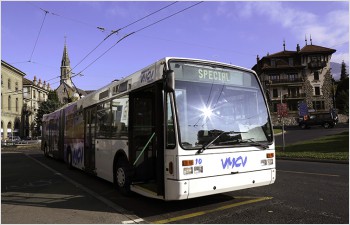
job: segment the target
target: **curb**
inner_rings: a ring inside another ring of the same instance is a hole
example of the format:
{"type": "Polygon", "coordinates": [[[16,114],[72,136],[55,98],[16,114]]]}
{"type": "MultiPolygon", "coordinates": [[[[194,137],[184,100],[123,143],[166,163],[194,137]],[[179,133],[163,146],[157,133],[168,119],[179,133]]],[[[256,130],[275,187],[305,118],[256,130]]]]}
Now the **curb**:
{"type": "Polygon", "coordinates": [[[304,158],[297,158],[281,157],[276,157],[276,159],[283,160],[301,161],[310,162],[318,162],[327,163],[344,164],[349,164],[349,161],[347,160],[336,160],[324,159],[320,159],[304,158]]]}

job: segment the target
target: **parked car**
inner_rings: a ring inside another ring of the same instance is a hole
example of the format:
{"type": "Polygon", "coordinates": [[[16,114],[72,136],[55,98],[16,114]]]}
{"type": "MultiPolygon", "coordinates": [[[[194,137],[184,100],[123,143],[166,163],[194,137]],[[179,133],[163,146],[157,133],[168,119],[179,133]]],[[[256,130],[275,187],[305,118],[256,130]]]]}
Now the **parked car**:
{"type": "Polygon", "coordinates": [[[338,117],[336,114],[326,113],[319,113],[317,114],[312,114],[309,116],[307,116],[299,118],[299,126],[303,129],[310,128],[308,127],[315,126],[322,126],[325,128],[333,128],[338,122],[338,117]]]}

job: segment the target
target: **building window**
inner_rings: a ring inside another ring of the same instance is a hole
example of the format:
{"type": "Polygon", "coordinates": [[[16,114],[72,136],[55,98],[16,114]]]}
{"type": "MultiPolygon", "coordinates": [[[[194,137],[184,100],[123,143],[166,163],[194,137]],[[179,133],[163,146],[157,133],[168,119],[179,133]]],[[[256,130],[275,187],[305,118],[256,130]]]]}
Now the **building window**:
{"type": "Polygon", "coordinates": [[[36,99],[36,92],[37,91],[33,90],[33,99],[36,99]]]}
{"type": "Polygon", "coordinates": [[[8,109],[10,112],[11,108],[11,96],[8,96],[8,109]]]}
{"type": "Polygon", "coordinates": [[[15,109],[16,107],[16,112],[18,112],[18,105],[19,101],[18,103],[18,98],[16,98],[16,105],[15,109]]]}
{"type": "Polygon", "coordinates": [[[275,59],[271,59],[271,65],[272,67],[276,67],[276,60],[275,59]]]}
{"type": "Polygon", "coordinates": [[[324,101],[313,101],[313,108],[316,110],[324,110],[325,108],[324,101]]]}
{"type": "Polygon", "coordinates": [[[290,81],[296,81],[298,78],[298,74],[296,73],[290,73],[288,74],[287,74],[289,82],[290,81]]]}
{"type": "Polygon", "coordinates": [[[298,102],[297,102],[292,101],[288,102],[288,107],[289,111],[298,111],[298,102]]]}
{"type": "Polygon", "coordinates": [[[294,65],[293,58],[289,58],[289,66],[293,66],[294,65]]]}
{"type": "Polygon", "coordinates": [[[273,103],[273,112],[277,112],[277,107],[278,103],[273,103]]]}
{"type": "Polygon", "coordinates": [[[315,87],[315,95],[318,96],[320,95],[320,87],[315,87]]]}
{"type": "Polygon", "coordinates": [[[274,98],[278,98],[278,89],[273,89],[273,96],[274,98]]]}
{"type": "Polygon", "coordinates": [[[298,97],[299,97],[299,88],[288,88],[288,96],[293,98],[298,97]]]}
{"type": "Polygon", "coordinates": [[[11,79],[8,79],[8,88],[10,91],[11,87],[11,79]]]}
{"type": "Polygon", "coordinates": [[[16,81],[15,84],[15,91],[18,91],[18,81],[16,81]]]}
{"type": "Polygon", "coordinates": [[[279,81],[280,77],[279,75],[275,74],[271,74],[270,76],[270,80],[273,81],[279,81]]]}
{"type": "Polygon", "coordinates": [[[314,73],[314,80],[319,80],[319,73],[320,72],[316,71],[314,73]]]}

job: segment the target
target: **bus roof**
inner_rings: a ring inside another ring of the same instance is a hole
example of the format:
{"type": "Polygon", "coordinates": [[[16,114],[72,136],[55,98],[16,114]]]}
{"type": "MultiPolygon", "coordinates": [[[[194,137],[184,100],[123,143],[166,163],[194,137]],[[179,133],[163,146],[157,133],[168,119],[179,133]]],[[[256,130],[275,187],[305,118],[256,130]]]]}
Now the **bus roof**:
{"type": "MultiPolygon", "coordinates": [[[[188,61],[194,62],[214,64],[237,69],[256,74],[253,70],[248,69],[241,67],[225,63],[207,60],[197,59],[192,58],[170,57],[165,57],[153,63],[148,66],[143,68],[132,74],[119,80],[115,80],[101,88],[95,91],[90,93],[86,96],[73,103],[69,103],[52,113],[53,114],[57,111],[59,111],[63,108],[67,108],[68,106],[73,104],[77,104],[77,108],[85,108],[118,95],[122,95],[132,90],[139,88],[148,84],[156,81],[162,79],[164,65],[168,65],[167,64],[169,60],[188,61]]],[[[43,116],[46,117],[46,115],[43,116]]]]}

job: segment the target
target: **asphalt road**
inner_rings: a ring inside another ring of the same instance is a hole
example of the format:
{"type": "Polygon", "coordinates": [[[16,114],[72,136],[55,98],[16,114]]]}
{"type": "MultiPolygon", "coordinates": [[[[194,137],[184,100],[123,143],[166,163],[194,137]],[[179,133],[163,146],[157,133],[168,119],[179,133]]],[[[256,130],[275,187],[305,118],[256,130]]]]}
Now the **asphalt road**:
{"type": "MultiPolygon", "coordinates": [[[[305,141],[317,138],[324,136],[331,135],[344,132],[349,130],[349,124],[337,124],[337,126],[333,128],[326,129],[320,126],[314,126],[308,129],[302,129],[297,126],[291,126],[285,127],[285,144],[287,145],[292,144],[298,142],[305,141]]],[[[282,139],[282,135],[281,134],[275,136],[275,141],[276,145],[278,145],[282,146],[283,142],[282,139]]]]}
{"type": "Polygon", "coordinates": [[[281,160],[277,161],[277,179],[275,184],[269,186],[181,201],[166,202],[147,198],[134,194],[128,197],[123,196],[115,191],[112,184],[77,170],[68,170],[63,162],[43,157],[41,151],[25,150],[18,150],[9,152],[2,148],[2,172],[1,183],[2,187],[1,208],[1,223],[188,223],[294,223],[349,223],[349,164],[341,164],[306,162],[281,160]]]}

